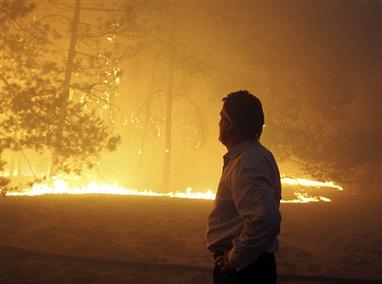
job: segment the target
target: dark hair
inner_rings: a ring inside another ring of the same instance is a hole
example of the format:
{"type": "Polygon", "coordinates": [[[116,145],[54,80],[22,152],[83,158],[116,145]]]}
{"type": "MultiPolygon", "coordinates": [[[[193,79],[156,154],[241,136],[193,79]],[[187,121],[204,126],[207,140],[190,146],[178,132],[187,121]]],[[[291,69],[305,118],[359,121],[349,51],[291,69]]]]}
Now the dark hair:
{"type": "Polygon", "coordinates": [[[224,103],[224,107],[226,111],[237,128],[238,128],[245,139],[260,139],[264,123],[264,115],[261,102],[257,97],[253,95],[249,92],[245,90],[239,90],[231,93],[222,99],[224,103]]]}

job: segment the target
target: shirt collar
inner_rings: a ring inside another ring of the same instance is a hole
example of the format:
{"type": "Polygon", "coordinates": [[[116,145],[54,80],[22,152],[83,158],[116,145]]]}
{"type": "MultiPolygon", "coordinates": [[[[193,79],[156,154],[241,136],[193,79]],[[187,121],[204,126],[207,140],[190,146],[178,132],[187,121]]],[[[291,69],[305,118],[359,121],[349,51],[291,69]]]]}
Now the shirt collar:
{"type": "Polygon", "coordinates": [[[224,164],[226,164],[231,160],[235,158],[247,148],[249,144],[250,144],[256,141],[257,140],[250,140],[248,139],[240,143],[232,148],[223,156],[224,164]]]}

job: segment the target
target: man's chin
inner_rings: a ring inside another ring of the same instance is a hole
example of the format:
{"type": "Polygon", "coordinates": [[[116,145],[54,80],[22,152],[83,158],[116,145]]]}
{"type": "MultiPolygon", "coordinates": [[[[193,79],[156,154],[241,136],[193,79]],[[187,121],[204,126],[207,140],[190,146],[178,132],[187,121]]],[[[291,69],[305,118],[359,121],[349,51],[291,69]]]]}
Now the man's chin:
{"type": "Polygon", "coordinates": [[[225,146],[226,146],[226,141],[225,137],[219,136],[218,140],[225,146]]]}

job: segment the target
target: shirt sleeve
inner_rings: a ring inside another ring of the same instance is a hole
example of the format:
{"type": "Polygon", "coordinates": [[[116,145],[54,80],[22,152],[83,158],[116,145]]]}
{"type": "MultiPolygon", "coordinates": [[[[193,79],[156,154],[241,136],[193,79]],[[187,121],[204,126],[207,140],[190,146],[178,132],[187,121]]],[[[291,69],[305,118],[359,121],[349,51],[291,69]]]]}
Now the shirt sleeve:
{"type": "Polygon", "coordinates": [[[277,166],[272,167],[265,157],[258,157],[245,161],[241,161],[232,177],[232,188],[231,186],[232,195],[236,208],[243,222],[243,226],[240,235],[233,240],[233,246],[228,255],[229,263],[235,270],[239,270],[254,261],[263,252],[272,245],[280,230],[280,223],[279,202],[276,188],[274,182],[272,182],[272,178],[277,170],[277,166]]]}

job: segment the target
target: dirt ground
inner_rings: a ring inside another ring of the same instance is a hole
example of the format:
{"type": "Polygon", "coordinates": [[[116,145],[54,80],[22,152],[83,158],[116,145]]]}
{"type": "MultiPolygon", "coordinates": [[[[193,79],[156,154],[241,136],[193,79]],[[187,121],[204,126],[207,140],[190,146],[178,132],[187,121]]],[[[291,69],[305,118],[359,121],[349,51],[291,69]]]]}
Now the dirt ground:
{"type": "MultiPolygon", "coordinates": [[[[212,259],[205,247],[205,234],[206,220],[212,201],[103,195],[85,195],[79,196],[57,195],[55,196],[23,197],[7,197],[3,199],[0,217],[0,283],[211,283],[210,272],[212,265],[212,259]]],[[[365,280],[382,280],[382,267],[381,211],[379,200],[356,197],[344,194],[331,203],[307,204],[282,204],[281,209],[283,218],[280,239],[280,251],[277,256],[280,279],[279,283],[369,283],[365,280]],[[345,281],[339,279],[354,279],[345,281]]]]}

